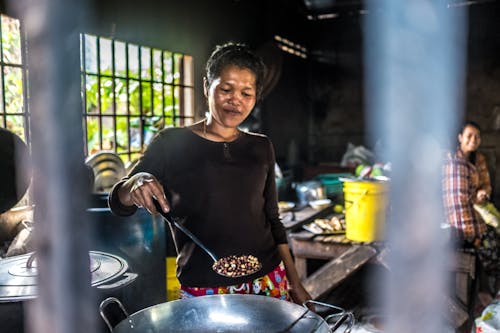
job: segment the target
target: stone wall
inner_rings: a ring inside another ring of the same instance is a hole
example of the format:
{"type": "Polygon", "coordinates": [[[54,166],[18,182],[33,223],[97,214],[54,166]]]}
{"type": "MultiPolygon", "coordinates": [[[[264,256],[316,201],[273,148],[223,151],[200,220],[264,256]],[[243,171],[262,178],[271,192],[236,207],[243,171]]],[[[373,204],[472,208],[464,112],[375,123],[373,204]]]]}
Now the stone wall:
{"type": "Polygon", "coordinates": [[[499,18],[500,12],[500,5],[495,4],[479,6],[472,6],[469,12],[468,74],[466,91],[467,97],[466,118],[478,122],[482,129],[482,143],[480,148],[487,157],[494,190],[495,203],[500,206],[500,22],[499,18]]]}

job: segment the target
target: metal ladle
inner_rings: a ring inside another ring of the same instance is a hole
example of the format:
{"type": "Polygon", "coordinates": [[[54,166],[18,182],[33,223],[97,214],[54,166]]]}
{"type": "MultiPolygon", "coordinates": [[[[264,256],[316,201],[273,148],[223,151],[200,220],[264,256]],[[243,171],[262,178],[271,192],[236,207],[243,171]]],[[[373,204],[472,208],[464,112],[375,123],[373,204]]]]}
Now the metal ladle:
{"type": "Polygon", "coordinates": [[[173,225],[180,230],[185,234],[197,245],[202,249],[211,257],[214,262],[212,269],[218,274],[227,277],[235,278],[240,277],[251,275],[257,272],[262,268],[259,262],[257,269],[249,272],[245,274],[233,275],[225,274],[215,268],[230,260],[228,259],[234,256],[219,258],[210,250],[193,234],[186,228],[182,225],[176,221],[170,213],[165,213],[157,200],[153,198],[153,201],[157,210],[164,219],[166,221],[171,225],[173,225]]]}

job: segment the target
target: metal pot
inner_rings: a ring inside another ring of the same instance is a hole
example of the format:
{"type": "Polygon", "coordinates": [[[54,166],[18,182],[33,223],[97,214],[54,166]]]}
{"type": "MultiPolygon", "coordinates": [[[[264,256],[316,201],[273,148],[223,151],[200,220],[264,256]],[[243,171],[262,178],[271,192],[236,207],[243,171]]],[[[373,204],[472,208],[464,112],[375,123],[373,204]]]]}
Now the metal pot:
{"type": "Polygon", "coordinates": [[[298,199],[301,204],[308,204],[309,202],[324,199],[326,199],[326,191],[324,185],[319,181],[308,181],[304,182],[296,183],[294,185],[298,199]]]}
{"type": "MultiPolygon", "coordinates": [[[[9,332],[22,332],[24,328],[24,305],[37,297],[37,268],[34,253],[26,254],[0,259],[0,320],[3,324],[2,331],[9,332]]],[[[119,257],[108,253],[93,251],[89,251],[90,260],[91,282],[93,287],[103,294],[100,299],[109,296],[109,292],[125,286],[132,282],[136,279],[137,274],[129,272],[127,262],[119,257]]]]}
{"type": "MultiPolygon", "coordinates": [[[[34,252],[22,255],[15,256],[0,260],[0,303],[4,302],[21,301],[35,298],[37,294],[37,269],[34,254],[34,252]]],[[[92,286],[101,289],[111,289],[124,286],[132,282],[138,275],[134,273],[128,272],[128,263],[120,257],[107,253],[94,251],[89,251],[90,262],[91,280],[92,286]]]]}
{"type": "Polygon", "coordinates": [[[126,217],[114,215],[109,208],[99,207],[99,205],[107,205],[107,196],[95,203],[94,207],[87,210],[90,215],[91,231],[91,249],[115,254],[125,259],[132,271],[139,275],[133,284],[129,285],[121,300],[131,312],[135,312],[146,307],[163,302],[167,299],[165,284],[166,261],[165,255],[175,256],[175,248],[168,232],[169,229],[160,215],[151,215],[146,209],[139,209],[135,214],[126,217]],[[167,252],[167,243],[172,248],[171,252],[167,252]]]}
{"type": "Polygon", "coordinates": [[[101,315],[108,325],[110,332],[117,333],[152,332],[191,333],[232,332],[260,332],[264,333],[283,332],[333,332],[348,319],[347,327],[343,332],[349,332],[354,322],[353,314],[339,308],[328,304],[310,301],[310,302],[335,309],[337,312],[324,319],[304,306],[265,296],[255,295],[225,294],[223,295],[213,295],[172,301],[152,306],[129,315],[119,301],[115,298],[109,298],[102,302],[100,308],[101,315]],[[113,327],[106,315],[106,307],[116,302],[124,313],[125,318],[113,327]],[[327,322],[336,317],[336,322],[330,327],[327,322]]]}

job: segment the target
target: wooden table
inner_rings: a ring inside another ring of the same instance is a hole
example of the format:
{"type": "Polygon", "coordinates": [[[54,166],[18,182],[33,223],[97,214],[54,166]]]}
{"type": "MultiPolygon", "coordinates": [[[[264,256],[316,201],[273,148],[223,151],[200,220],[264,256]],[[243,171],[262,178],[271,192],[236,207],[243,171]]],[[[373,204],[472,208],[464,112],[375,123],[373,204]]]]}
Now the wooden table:
{"type": "MultiPolygon", "coordinates": [[[[345,234],[335,235],[315,235],[307,231],[289,232],[289,244],[295,259],[295,264],[304,286],[314,300],[326,295],[368,262],[378,264],[390,270],[386,257],[389,250],[383,242],[365,243],[352,242],[346,239],[345,234]],[[307,272],[307,259],[319,259],[328,261],[308,277],[307,272]]],[[[460,304],[453,298],[443,292],[443,297],[448,309],[445,315],[449,322],[458,327],[465,323],[469,316],[460,304]]],[[[473,265],[461,256],[451,264],[450,271],[457,271],[462,277],[470,276],[473,265]]],[[[462,302],[466,295],[457,295],[462,302]]]]}
{"type": "Polygon", "coordinates": [[[329,292],[366,263],[376,257],[379,253],[383,253],[376,244],[353,243],[347,240],[344,235],[333,235],[329,236],[315,235],[306,231],[301,231],[289,234],[289,241],[291,249],[295,258],[296,267],[305,287],[314,299],[320,298],[329,292]],[[311,275],[307,276],[307,259],[316,259],[329,260],[324,265],[311,275]]]}

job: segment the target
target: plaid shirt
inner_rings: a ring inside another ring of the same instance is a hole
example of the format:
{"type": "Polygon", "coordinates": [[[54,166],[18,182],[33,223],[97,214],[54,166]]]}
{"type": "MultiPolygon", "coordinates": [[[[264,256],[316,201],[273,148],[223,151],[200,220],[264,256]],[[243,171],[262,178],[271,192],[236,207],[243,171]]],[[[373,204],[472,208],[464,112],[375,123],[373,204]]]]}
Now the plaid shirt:
{"type": "Polygon", "coordinates": [[[472,242],[476,238],[480,238],[486,231],[486,225],[483,220],[479,218],[473,207],[476,198],[477,190],[484,189],[491,195],[491,186],[490,179],[484,155],[476,153],[476,163],[473,164],[466,160],[459,148],[455,154],[449,154],[445,161],[443,169],[443,193],[444,205],[447,221],[456,231],[459,238],[472,242]]]}

